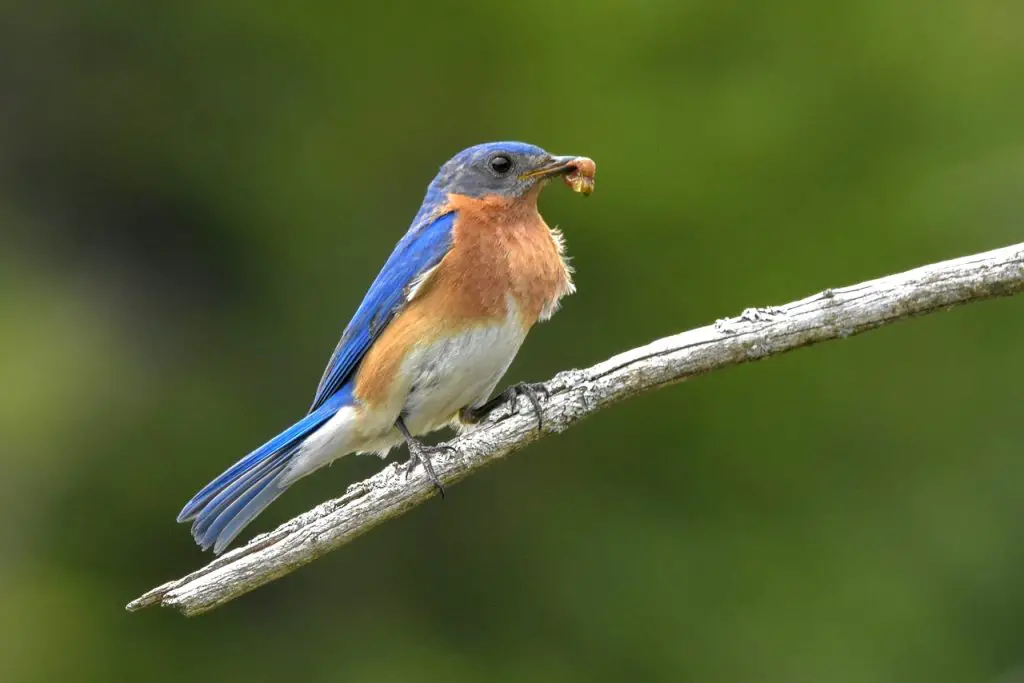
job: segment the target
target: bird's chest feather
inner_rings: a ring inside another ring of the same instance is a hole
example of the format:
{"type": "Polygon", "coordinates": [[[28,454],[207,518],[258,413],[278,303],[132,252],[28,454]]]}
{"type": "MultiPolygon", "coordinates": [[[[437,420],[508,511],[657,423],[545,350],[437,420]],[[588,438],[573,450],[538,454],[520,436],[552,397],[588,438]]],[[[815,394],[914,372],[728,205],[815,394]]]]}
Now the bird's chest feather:
{"type": "Polygon", "coordinates": [[[561,234],[550,229],[538,212],[534,201],[527,199],[512,200],[493,198],[479,199],[458,196],[450,201],[459,214],[453,228],[452,247],[430,278],[440,292],[447,292],[444,303],[448,308],[448,318],[502,320],[506,316],[509,297],[515,303],[524,328],[528,329],[539,320],[547,319],[557,308],[560,299],[573,291],[571,272],[564,258],[561,234]]]}
{"type": "Polygon", "coordinates": [[[459,213],[453,227],[452,247],[442,260],[409,288],[406,305],[385,330],[364,359],[356,383],[356,396],[365,404],[422,416],[424,420],[450,417],[455,410],[486,398],[511,363],[531,326],[553,314],[561,298],[573,291],[569,268],[563,258],[560,236],[546,225],[534,206],[497,205],[493,200],[462,198],[450,202],[459,213]]]}

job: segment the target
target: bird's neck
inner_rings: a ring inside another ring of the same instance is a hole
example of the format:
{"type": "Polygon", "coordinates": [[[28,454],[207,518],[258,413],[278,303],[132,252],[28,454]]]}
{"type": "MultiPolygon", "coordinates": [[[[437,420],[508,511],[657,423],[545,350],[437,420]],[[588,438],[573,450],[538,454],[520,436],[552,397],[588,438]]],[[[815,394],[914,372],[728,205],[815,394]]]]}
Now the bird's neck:
{"type": "Polygon", "coordinates": [[[481,229],[491,229],[497,231],[526,227],[543,222],[538,211],[537,202],[537,193],[533,192],[521,197],[507,197],[492,195],[481,197],[472,197],[464,195],[449,195],[447,208],[456,211],[460,216],[481,229]]]}

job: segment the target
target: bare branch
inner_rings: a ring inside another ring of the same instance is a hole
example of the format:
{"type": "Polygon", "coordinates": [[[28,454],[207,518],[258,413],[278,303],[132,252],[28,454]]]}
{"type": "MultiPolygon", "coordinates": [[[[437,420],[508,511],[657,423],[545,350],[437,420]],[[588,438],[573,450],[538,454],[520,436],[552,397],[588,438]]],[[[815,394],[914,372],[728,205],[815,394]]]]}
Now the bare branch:
{"type": "MultiPolygon", "coordinates": [[[[563,371],[547,382],[547,396],[541,400],[545,430],[556,433],[607,406],[637,394],[704,373],[776,355],[821,341],[843,338],[906,318],[989,298],[1011,295],[1024,290],[1024,243],[928,266],[844,288],[826,291],[780,307],[748,309],[739,316],[666,338],[623,353],[587,369],[563,371]]],[[[421,468],[407,478],[398,464],[390,464],[376,475],[348,487],[344,495],[324,503],[216,559],[191,574],[157,587],[127,605],[132,611],[154,604],[177,607],[187,615],[201,614],[288,573],[345,544],[383,522],[402,514],[436,494],[421,468]]],[[[519,407],[498,407],[480,427],[451,441],[456,453],[437,457],[434,466],[443,483],[450,485],[540,438],[537,419],[525,398],[519,407]]]]}

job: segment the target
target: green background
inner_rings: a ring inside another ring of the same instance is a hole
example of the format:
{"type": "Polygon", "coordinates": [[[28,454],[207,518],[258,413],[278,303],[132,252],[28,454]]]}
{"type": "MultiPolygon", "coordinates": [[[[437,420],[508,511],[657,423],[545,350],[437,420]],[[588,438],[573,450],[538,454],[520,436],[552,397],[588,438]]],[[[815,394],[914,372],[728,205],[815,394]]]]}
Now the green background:
{"type": "MultiPolygon", "coordinates": [[[[565,230],[579,289],[553,321],[534,331],[506,379],[534,380],[742,310],[1022,240],[1024,206],[1024,5],[1000,0],[550,2],[484,3],[38,1],[0,9],[0,512],[0,678],[4,681],[475,681],[982,682],[1000,680],[1024,665],[1024,426],[1021,391],[1024,298],[983,303],[702,378],[627,402],[464,481],[443,503],[431,502],[304,569],[198,620],[160,609],[128,615],[122,605],[144,590],[206,562],[174,515],[200,485],[303,413],[340,331],[413,214],[436,167],[464,146],[491,139],[520,139],[598,161],[597,191],[588,201],[554,186],[542,198],[544,215],[565,230]]],[[[294,488],[252,526],[245,538],[314,505],[382,467],[374,457],[349,457],[294,488]]]]}

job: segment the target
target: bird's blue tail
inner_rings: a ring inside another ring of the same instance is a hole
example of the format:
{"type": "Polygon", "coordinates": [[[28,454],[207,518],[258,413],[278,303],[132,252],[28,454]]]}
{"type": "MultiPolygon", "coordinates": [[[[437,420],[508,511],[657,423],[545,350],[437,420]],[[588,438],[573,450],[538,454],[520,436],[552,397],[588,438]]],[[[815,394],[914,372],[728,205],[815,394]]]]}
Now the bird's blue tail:
{"type": "Polygon", "coordinates": [[[193,521],[191,534],[204,551],[212,548],[215,554],[220,554],[249,523],[288,488],[281,484],[282,476],[307,437],[321,427],[340,407],[351,403],[351,393],[343,387],[324,404],[284,431],[240,460],[208,484],[187,503],[177,517],[178,522],[193,521]]]}

